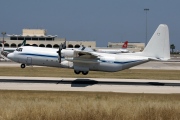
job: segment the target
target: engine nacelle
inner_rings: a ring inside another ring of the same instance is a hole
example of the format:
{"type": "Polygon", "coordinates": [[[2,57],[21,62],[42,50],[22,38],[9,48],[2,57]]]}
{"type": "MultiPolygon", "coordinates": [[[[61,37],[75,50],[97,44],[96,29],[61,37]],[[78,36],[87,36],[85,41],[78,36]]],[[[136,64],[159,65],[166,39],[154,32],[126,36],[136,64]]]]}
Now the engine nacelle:
{"type": "Polygon", "coordinates": [[[74,50],[68,49],[63,49],[61,52],[61,56],[68,57],[73,57],[74,55],[74,50]]]}
{"type": "Polygon", "coordinates": [[[68,61],[62,61],[61,63],[62,67],[68,68],[72,68],[73,67],[73,63],[68,61]]]}

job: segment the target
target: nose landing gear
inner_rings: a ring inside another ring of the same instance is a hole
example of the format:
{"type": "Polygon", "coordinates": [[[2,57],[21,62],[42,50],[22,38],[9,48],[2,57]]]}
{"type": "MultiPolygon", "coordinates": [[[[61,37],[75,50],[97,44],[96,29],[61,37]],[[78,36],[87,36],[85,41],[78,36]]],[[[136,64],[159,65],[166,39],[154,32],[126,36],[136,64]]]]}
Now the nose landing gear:
{"type": "Polygon", "coordinates": [[[25,64],[21,64],[21,68],[25,68],[27,66],[25,64]]]}

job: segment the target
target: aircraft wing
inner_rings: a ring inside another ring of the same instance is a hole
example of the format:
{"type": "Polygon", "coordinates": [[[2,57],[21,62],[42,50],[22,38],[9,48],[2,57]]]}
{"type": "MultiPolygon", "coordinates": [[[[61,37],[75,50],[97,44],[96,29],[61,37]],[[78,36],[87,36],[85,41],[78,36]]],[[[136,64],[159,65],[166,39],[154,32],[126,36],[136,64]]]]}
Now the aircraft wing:
{"type": "Polygon", "coordinates": [[[100,63],[98,62],[99,58],[97,57],[100,57],[96,55],[91,52],[80,51],[78,50],[76,51],[74,51],[74,56],[70,58],[64,58],[68,61],[78,63],[100,63]]]}

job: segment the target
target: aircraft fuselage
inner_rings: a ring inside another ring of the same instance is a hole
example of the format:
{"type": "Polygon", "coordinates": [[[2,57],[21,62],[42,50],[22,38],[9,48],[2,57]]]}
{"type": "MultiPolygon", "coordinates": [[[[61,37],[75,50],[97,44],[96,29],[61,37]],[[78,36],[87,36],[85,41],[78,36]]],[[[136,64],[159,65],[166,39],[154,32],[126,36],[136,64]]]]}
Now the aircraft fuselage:
{"type": "Polygon", "coordinates": [[[74,56],[73,55],[74,50],[68,49],[69,50],[63,49],[61,53],[62,55],[61,62],[60,64],[58,58],[59,60],[58,52],[57,54],[58,49],[50,48],[44,48],[28,46],[24,46],[24,47],[17,48],[13,53],[8,54],[8,58],[16,62],[28,65],[46,66],[51,67],[61,67],[70,68],[81,71],[87,71],[91,70],[96,71],[103,71],[114,72],[129,68],[136,65],[140,64],[143,62],[147,62],[148,60],[147,58],[139,56],[136,56],[132,57],[132,55],[130,56],[127,54],[114,54],[100,53],[94,52],[94,54],[99,55],[98,59],[96,61],[92,61],[88,59],[89,61],[89,63],[88,64],[85,58],[85,63],[79,63],[67,61],[66,59],[70,59],[74,56]]]}

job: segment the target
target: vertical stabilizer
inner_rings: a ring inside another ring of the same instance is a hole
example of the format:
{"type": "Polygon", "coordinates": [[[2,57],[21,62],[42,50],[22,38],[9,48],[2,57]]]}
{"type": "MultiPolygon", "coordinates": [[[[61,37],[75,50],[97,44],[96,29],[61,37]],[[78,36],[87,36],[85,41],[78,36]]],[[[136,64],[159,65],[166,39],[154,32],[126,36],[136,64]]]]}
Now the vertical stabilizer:
{"type": "Polygon", "coordinates": [[[164,24],[160,24],[159,26],[153,35],[145,48],[142,53],[144,54],[142,55],[149,57],[158,59],[162,60],[166,60],[170,59],[170,50],[169,37],[169,33],[168,26],[164,24]]]}
{"type": "Polygon", "coordinates": [[[23,40],[22,44],[21,45],[21,46],[25,46],[26,44],[26,40],[23,40]]]}
{"type": "Polygon", "coordinates": [[[122,49],[127,49],[128,43],[128,41],[125,41],[122,47],[122,49]]]}

